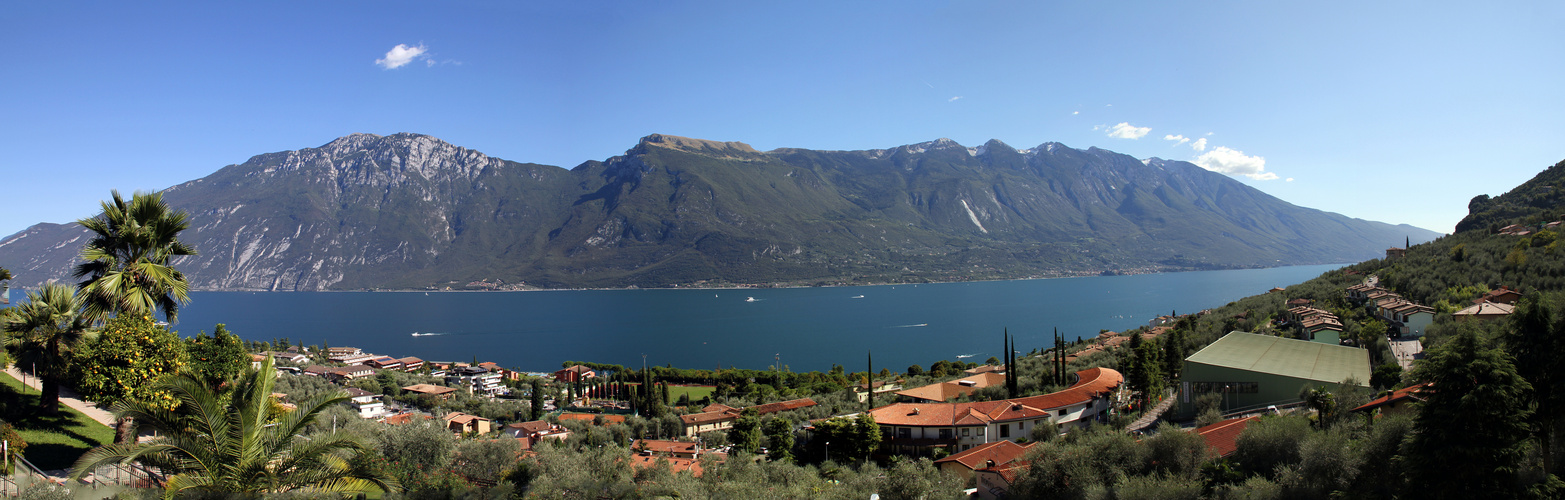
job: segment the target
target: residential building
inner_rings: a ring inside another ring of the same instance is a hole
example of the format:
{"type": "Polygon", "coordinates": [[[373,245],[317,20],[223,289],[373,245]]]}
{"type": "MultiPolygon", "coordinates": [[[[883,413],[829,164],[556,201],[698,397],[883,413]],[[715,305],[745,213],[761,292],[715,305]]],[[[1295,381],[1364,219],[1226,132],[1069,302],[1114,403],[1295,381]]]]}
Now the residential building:
{"type": "Polygon", "coordinates": [[[1025,454],[1034,444],[1021,445],[1009,440],[1002,440],[976,446],[935,461],[935,465],[943,471],[950,472],[963,478],[964,482],[972,479],[978,470],[1009,464],[1022,458],[1025,454]]]}
{"type": "Polygon", "coordinates": [[[337,361],[347,365],[366,365],[371,361],[381,357],[381,356],[373,354],[359,354],[357,355],[345,356],[341,358],[333,358],[334,361],[337,361]]]}
{"type": "Polygon", "coordinates": [[[373,393],[354,387],[347,387],[345,390],[350,397],[350,401],[346,403],[357,411],[360,417],[368,419],[373,418],[380,418],[386,414],[385,405],[381,399],[381,395],[373,393]]]}
{"type": "Polygon", "coordinates": [[[632,451],[638,451],[643,455],[690,459],[698,458],[701,452],[699,444],[694,442],[663,440],[639,439],[634,441],[631,447],[632,451]]]}
{"type": "Polygon", "coordinates": [[[351,366],[329,368],[322,376],[328,380],[335,382],[344,382],[374,376],[375,372],[373,368],[362,365],[355,365],[351,366]]]}
{"type": "Polygon", "coordinates": [[[329,347],[325,349],[328,359],[336,360],[349,357],[359,356],[364,354],[361,349],[353,347],[329,347]]]}
{"type": "Polygon", "coordinates": [[[581,365],[574,365],[555,372],[553,377],[560,382],[571,383],[575,383],[587,379],[596,377],[596,373],[589,368],[581,365]]]}
{"type": "Polygon", "coordinates": [[[297,365],[309,362],[308,356],[298,352],[291,352],[285,351],[283,352],[270,352],[265,353],[270,356],[278,363],[285,363],[297,365]]]}
{"type": "Polygon", "coordinates": [[[459,412],[451,412],[442,418],[448,429],[454,433],[459,434],[468,434],[470,433],[480,435],[487,434],[491,429],[491,420],[486,418],[480,417],[459,412]]]}
{"type": "Polygon", "coordinates": [[[447,372],[445,379],[446,383],[454,386],[468,388],[473,395],[492,396],[508,391],[505,387],[501,385],[501,375],[488,369],[476,366],[464,366],[453,368],[447,372]]]}
{"type": "Polygon", "coordinates": [[[450,387],[427,384],[417,384],[412,386],[402,387],[403,391],[411,393],[429,395],[444,400],[449,400],[458,389],[450,387]]]}
{"type": "Polygon", "coordinates": [[[975,471],[975,492],[978,499],[983,500],[995,500],[1007,498],[1007,493],[1024,472],[1029,469],[1029,464],[1024,461],[1018,460],[1007,464],[988,467],[975,471]]]}
{"type": "Polygon", "coordinates": [[[1178,413],[1184,419],[1195,414],[1195,399],[1202,394],[1215,393],[1223,395],[1222,406],[1224,411],[1242,408],[1260,408],[1297,402],[1300,388],[1307,385],[1327,385],[1333,387],[1351,377],[1360,387],[1367,387],[1370,377],[1369,352],[1363,349],[1235,331],[1217,340],[1184,360],[1179,388],[1178,413]]]}
{"type": "Polygon", "coordinates": [[[378,369],[389,370],[396,370],[401,371],[403,366],[401,362],[395,358],[387,356],[378,356],[364,363],[367,365],[378,369]]]}
{"type": "Polygon", "coordinates": [[[634,467],[640,469],[654,466],[660,461],[667,461],[670,471],[674,473],[688,472],[694,477],[700,478],[703,473],[699,460],[667,457],[652,455],[639,454],[630,457],[630,464],[634,467]]]}
{"type": "Polygon", "coordinates": [[[1030,437],[1031,430],[1049,420],[1061,430],[1104,419],[1122,395],[1123,376],[1115,370],[1104,368],[1093,368],[1075,373],[1077,381],[1067,389],[1049,394],[995,401],[958,403],[895,403],[869,411],[886,438],[885,449],[894,453],[922,455],[931,452],[936,448],[944,448],[953,453],[968,450],[978,445],[1004,440],[1017,440],[1030,437]]]}
{"type": "MultiPolygon", "coordinates": [[[[729,429],[742,413],[741,409],[735,408],[720,404],[712,404],[703,408],[701,413],[680,416],[683,426],[683,435],[687,437],[694,437],[698,434],[715,430],[722,430],[729,429]]],[[[757,414],[762,415],[803,408],[818,405],[815,401],[807,398],[758,405],[749,408],[756,410],[757,414]]]]}
{"type": "MultiPolygon", "coordinates": [[[[890,401],[894,396],[895,392],[902,390],[902,386],[894,382],[877,381],[873,383],[873,394],[883,401],[890,401]]],[[[871,389],[863,384],[857,384],[851,387],[860,403],[868,402],[871,394],[871,389]]]]}
{"type": "Polygon", "coordinates": [[[980,389],[992,386],[1004,384],[1006,376],[1003,372],[986,372],[951,381],[928,385],[896,392],[899,401],[910,402],[941,402],[968,395],[980,389]]]}
{"type": "Polygon", "coordinates": [[[1363,405],[1354,408],[1349,411],[1356,412],[1368,412],[1378,410],[1382,414],[1396,414],[1412,412],[1411,403],[1422,402],[1426,394],[1433,390],[1427,382],[1394,391],[1374,399],[1363,405]]]}
{"type": "Polygon", "coordinates": [[[1500,319],[1507,317],[1514,312],[1514,305],[1508,304],[1489,302],[1483,302],[1453,313],[1453,319],[1457,321],[1475,320],[1486,321],[1500,319]]]}
{"type": "Polygon", "coordinates": [[[398,361],[402,365],[402,369],[407,372],[414,372],[423,368],[425,364],[424,361],[419,358],[410,356],[410,357],[399,358],[398,361]]]}
{"type": "Polygon", "coordinates": [[[1427,328],[1433,323],[1435,310],[1430,307],[1410,302],[1396,304],[1388,309],[1391,325],[1395,328],[1398,335],[1405,336],[1422,337],[1427,328]]]}
{"type": "Polygon", "coordinates": [[[553,434],[568,433],[563,427],[543,420],[520,422],[506,425],[501,431],[510,437],[523,438],[521,437],[533,438],[533,442],[537,442],[537,440],[553,434]]]}
{"type": "Polygon", "coordinates": [[[1484,302],[1491,302],[1505,304],[1513,304],[1521,299],[1521,293],[1517,290],[1512,289],[1502,285],[1497,289],[1486,293],[1482,296],[1473,300],[1473,304],[1480,304],[1484,302]]]}

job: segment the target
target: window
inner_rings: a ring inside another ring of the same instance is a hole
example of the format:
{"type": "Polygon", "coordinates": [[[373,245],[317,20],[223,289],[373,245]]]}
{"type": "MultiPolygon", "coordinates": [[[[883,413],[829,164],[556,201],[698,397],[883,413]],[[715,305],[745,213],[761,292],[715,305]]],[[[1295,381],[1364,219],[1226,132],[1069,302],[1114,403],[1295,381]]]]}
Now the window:
{"type": "Polygon", "coordinates": [[[961,434],[964,438],[970,435],[970,428],[965,427],[961,429],[961,434]]]}
{"type": "Polygon", "coordinates": [[[910,438],[911,434],[911,429],[907,428],[897,428],[898,437],[903,438],[910,438]]]}
{"type": "Polygon", "coordinates": [[[948,428],[941,428],[939,431],[939,435],[940,439],[950,439],[952,436],[952,430],[948,428]]]}
{"type": "Polygon", "coordinates": [[[1063,408],[1059,410],[1058,411],[1058,416],[1065,416],[1067,413],[1067,409],[1063,408]]]}
{"type": "Polygon", "coordinates": [[[984,436],[986,433],[986,427],[980,427],[978,428],[977,429],[977,435],[980,436],[984,436]]]}
{"type": "Polygon", "coordinates": [[[1000,437],[1005,438],[1010,437],[1010,433],[1009,424],[1002,424],[1000,427],[1000,437]]]}

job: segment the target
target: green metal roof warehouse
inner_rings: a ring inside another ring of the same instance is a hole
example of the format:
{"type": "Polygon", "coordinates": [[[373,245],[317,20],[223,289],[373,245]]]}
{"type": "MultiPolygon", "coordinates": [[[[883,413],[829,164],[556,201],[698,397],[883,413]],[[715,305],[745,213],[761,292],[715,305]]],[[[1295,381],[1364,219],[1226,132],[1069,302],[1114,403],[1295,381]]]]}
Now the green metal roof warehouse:
{"type": "Polygon", "coordinates": [[[1194,416],[1195,397],[1208,392],[1223,394],[1223,410],[1278,405],[1298,401],[1299,390],[1306,385],[1335,385],[1351,377],[1361,386],[1367,387],[1371,372],[1368,350],[1236,331],[1228,334],[1185,359],[1179,389],[1179,414],[1184,417],[1194,416]]]}

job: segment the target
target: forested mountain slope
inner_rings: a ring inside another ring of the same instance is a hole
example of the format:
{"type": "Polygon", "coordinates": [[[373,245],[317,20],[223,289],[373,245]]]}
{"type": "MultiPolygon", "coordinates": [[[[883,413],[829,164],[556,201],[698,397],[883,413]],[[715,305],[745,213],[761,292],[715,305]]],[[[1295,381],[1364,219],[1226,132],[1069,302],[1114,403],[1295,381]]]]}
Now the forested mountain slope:
{"type": "MultiPolygon", "coordinates": [[[[177,263],[198,289],[299,290],[461,287],[483,280],[485,286],[606,287],[757,283],[791,285],[945,281],[1355,262],[1381,255],[1385,247],[1436,236],[1422,229],[1360,220],[1288,204],[1224,176],[1185,162],[1136,158],[1096,148],[1077,150],[1053,142],[1020,151],[996,140],[971,148],[946,140],[869,151],[755,150],[742,143],[651,135],[620,156],[567,169],[498,159],[421,134],[354,134],[315,148],[265,154],[165,191],[165,201],[191,213],[192,228],[181,236],[201,253],[177,263]]],[[[83,233],[76,225],[41,224],[0,241],[0,262],[15,271],[22,286],[64,277],[75,262],[83,233]]]]}

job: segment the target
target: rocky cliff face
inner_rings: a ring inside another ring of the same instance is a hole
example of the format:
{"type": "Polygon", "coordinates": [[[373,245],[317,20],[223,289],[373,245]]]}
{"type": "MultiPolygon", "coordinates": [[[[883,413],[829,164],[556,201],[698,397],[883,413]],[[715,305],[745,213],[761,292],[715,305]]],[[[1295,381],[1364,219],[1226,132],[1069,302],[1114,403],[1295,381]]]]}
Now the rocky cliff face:
{"type": "MultiPolygon", "coordinates": [[[[193,225],[182,237],[202,253],[177,263],[198,289],[263,290],[460,287],[475,281],[555,287],[661,286],[702,282],[803,284],[1008,278],[1122,271],[1154,271],[1355,261],[1370,258],[1404,238],[1427,240],[1435,234],[1415,228],[1362,221],[1291,205],[1188,163],[1152,159],[1145,162],[1102,149],[1075,150],[1053,142],[1020,151],[996,140],[972,149],[945,139],[889,149],[864,151],[755,150],[746,144],[652,135],[623,155],[566,169],[497,159],[426,136],[354,134],[316,148],[265,154],[165,191],[168,203],[190,212],[193,225]]],[[[0,241],[0,260],[23,286],[66,276],[86,235],[78,226],[41,224],[0,241]]]]}

